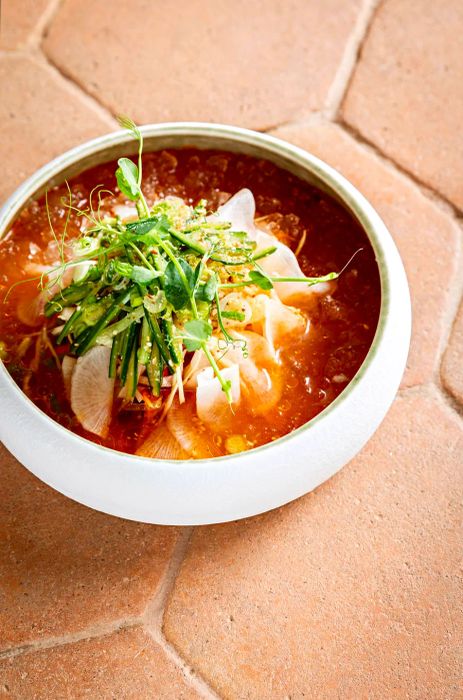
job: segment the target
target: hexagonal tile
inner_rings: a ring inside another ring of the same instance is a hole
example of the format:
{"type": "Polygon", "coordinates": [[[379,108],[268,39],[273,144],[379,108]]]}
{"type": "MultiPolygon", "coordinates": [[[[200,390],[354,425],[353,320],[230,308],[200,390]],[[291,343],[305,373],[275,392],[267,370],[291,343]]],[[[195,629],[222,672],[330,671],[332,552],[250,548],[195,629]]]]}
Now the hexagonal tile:
{"type": "Polygon", "coordinates": [[[32,33],[39,27],[46,11],[50,6],[50,0],[4,0],[1,9],[1,18],[0,49],[8,50],[24,48],[30,38],[32,33]]]}
{"type": "Polygon", "coordinates": [[[159,527],[126,521],[91,510],[57,493],[34,477],[0,445],[0,477],[2,485],[2,499],[0,505],[0,584],[2,595],[0,610],[0,649],[27,644],[32,641],[74,633],[112,621],[134,618],[142,613],[149,599],[154,595],[169,562],[178,532],[174,528],[159,527]]]}
{"type": "Polygon", "coordinates": [[[80,142],[111,130],[113,126],[111,120],[105,119],[78,96],[77,90],[69,88],[61,78],[55,76],[54,71],[38,60],[21,55],[6,55],[0,56],[0,122],[2,126],[2,170],[0,174],[0,201],[13,191],[19,184],[37,168],[64,151],[80,142]]]}
{"type": "Polygon", "coordinates": [[[457,698],[461,690],[460,633],[463,626],[461,603],[463,592],[461,571],[463,455],[463,422],[432,394],[412,391],[397,400],[386,420],[362,453],[334,478],[313,493],[284,508],[250,520],[197,529],[171,597],[165,621],[166,637],[220,694],[227,698],[279,700],[283,698],[457,698]]]}
{"type": "Polygon", "coordinates": [[[342,110],[344,119],[392,158],[458,206],[463,207],[463,141],[460,137],[463,112],[463,53],[461,43],[463,28],[463,5],[460,0],[449,0],[423,5],[422,0],[387,0],[381,3],[364,46],[342,110]]]}
{"type": "Polygon", "coordinates": [[[95,639],[90,639],[21,655],[0,662],[0,697],[51,700],[69,698],[110,700],[139,700],[151,698],[166,700],[195,700],[200,697],[184,678],[183,674],[145,632],[139,628],[132,628],[95,639]]]}
{"type": "Polygon", "coordinates": [[[127,113],[140,122],[176,120],[220,121],[262,128],[305,115],[323,107],[362,4],[359,0],[293,0],[286,2],[249,3],[245,0],[196,0],[179,5],[171,1],[160,5],[139,0],[114,4],[109,12],[106,0],[82,0],[78,3],[65,0],[52,25],[43,47],[51,59],[113,111],[127,113]]]}

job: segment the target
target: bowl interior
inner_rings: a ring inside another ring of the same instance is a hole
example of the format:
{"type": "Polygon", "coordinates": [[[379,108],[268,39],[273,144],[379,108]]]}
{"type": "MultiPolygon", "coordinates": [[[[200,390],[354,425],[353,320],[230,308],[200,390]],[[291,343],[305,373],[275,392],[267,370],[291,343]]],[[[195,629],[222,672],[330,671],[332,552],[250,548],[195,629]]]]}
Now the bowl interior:
{"type": "MultiPolygon", "coordinates": [[[[285,142],[266,135],[239,128],[220,125],[191,123],[173,123],[140,127],[144,137],[144,153],[171,148],[187,147],[230,151],[265,159],[327,193],[356,219],[366,234],[373,248],[380,273],[381,293],[381,307],[376,332],[368,353],[357,373],[343,391],[323,411],[288,435],[281,436],[277,442],[290,440],[294,434],[305,429],[329,412],[348,394],[359,380],[375,353],[381,338],[388,308],[389,272],[384,260],[382,244],[371,216],[378,217],[366,200],[338,173],[317,158],[285,142]]],[[[6,233],[20,211],[32,201],[42,196],[51,186],[58,185],[88,169],[122,157],[137,154],[137,143],[127,131],[118,131],[85,143],[65,153],[49,163],[32,175],[10,198],[0,210],[0,237],[6,233]]],[[[248,453],[268,449],[271,444],[251,449],[248,453]]],[[[236,456],[223,456],[208,461],[235,459],[236,456]]],[[[114,451],[110,448],[93,445],[99,449],[114,451]]],[[[28,400],[19,387],[16,387],[24,399],[28,400]]]]}

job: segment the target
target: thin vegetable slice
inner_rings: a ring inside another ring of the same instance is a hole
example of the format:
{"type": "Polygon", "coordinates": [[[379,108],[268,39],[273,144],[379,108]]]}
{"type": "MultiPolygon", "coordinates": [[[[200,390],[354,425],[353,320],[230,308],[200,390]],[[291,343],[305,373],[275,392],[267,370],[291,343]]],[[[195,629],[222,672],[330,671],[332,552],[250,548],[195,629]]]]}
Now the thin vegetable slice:
{"type": "Polygon", "coordinates": [[[142,444],[135,454],[154,459],[174,459],[183,460],[192,457],[180,445],[169,430],[165,422],[162,422],[149,436],[142,444]]]}
{"type": "Polygon", "coordinates": [[[88,351],[85,355],[77,360],[72,376],[70,397],[71,407],[80,423],[86,430],[102,437],[107,436],[111,419],[114,390],[114,378],[108,376],[108,371],[111,351],[108,347],[98,346],[88,351]]]}
{"type": "Polygon", "coordinates": [[[62,362],[62,369],[63,381],[65,389],[66,396],[68,400],[70,400],[71,390],[71,384],[72,376],[76,363],[76,359],[68,355],[64,355],[62,362]]]}
{"type": "Polygon", "coordinates": [[[183,449],[196,459],[212,458],[224,454],[224,450],[219,445],[217,441],[218,438],[198,419],[194,405],[190,402],[186,402],[181,405],[176,398],[167,414],[166,422],[168,428],[183,449]]]}
{"type": "Polygon", "coordinates": [[[146,370],[152,394],[157,397],[160,395],[160,390],[162,381],[163,367],[163,358],[156,343],[153,340],[150,356],[146,365],[146,370]]]}
{"type": "Polygon", "coordinates": [[[283,390],[282,366],[267,339],[252,331],[239,332],[233,332],[232,336],[237,341],[245,342],[245,351],[238,345],[229,348],[221,360],[222,364],[229,367],[235,364],[239,364],[242,395],[246,399],[251,410],[254,415],[265,415],[280,400],[283,390]]]}
{"type": "MultiPolygon", "coordinates": [[[[201,421],[213,430],[217,432],[223,431],[233,417],[227,398],[221,387],[219,380],[215,376],[211,367],[207,367],[197,374],[196,404],[197,414],[201,421]]],[[[240,373],[238,364],[235,364],[222,370],[222,375],[225,380],[230,382],[230,390],[233,409],[236,410],[240,400],[240,373]]]]}

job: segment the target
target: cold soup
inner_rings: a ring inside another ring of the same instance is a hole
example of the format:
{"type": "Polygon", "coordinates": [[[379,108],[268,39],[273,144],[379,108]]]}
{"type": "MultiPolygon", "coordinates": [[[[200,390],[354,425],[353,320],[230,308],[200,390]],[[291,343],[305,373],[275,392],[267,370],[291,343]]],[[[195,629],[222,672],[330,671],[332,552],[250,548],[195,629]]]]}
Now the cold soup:
{"type": "Polygon", "coordinates": [[[360,225],[330,196],[269,162],[241,154],[189,148],[141,154],[141,137],[135,126],[129,125],[140,144],[140,158],[124,159],[88,170],[24,209],[0,244],[0,351],[9,373],[32,401],[53,419],[84,438],[121,451],[163,459],[208,458],[243,451],[275,440],[301,426],[326,408],[349,384],[365,358],[376,330],[380,305],[380,281],[374,253],[360,225]]]}

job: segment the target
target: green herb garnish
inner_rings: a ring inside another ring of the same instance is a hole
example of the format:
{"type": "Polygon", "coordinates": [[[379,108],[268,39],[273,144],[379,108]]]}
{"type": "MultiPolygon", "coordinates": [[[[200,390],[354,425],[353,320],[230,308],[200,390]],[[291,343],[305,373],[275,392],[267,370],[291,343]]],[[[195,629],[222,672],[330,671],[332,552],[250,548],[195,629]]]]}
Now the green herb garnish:
{"type": "MultiPolygon", "coordinates": [[[[203,351],[231,404],[231,382],[224,380],[212,350],[212,340],[221,348],[237,343],[246,354],[245,341],[233,338],[224,326],[224,319],[243,322],[245,315],[237,310],[221,310],[220,302],[229,289],[253,286],[269,292],[276,282],[304,282],[309,285],[338,278],[338,272],[315,278],[289,278],[268,276],[257,262],[275,253],[277,245],[256,252],[256,243],[244,231],[233,231],[230,224],[214,221],[207,217],[207,201],[201,200],[192,208],[174,197],[149,205],[142,190],[142,133],[131,120],[124,117],[119,122],[138,140],[138,159],[119,158],[115,176],[118,189],[128,200],[135,203],[138,219],[125,223],[118,217],[101,216],[105,190],[96,188],[91,194],[89,208],[82,211],[73,206],[70,191],[69,210],[87,218],[90,225],[73,244],[76,258],[66,263],[64,252],[65,234],[59,239],[61,264],[49,274],[49,287],[62,277],[66,269],[74,269],[74,281],[56,293],[45,305],[45,315],[62,324],[55,342],[69,344],[70,353],[79,358],[98,343],[111,348],[109,376],[117,377],[126,390],[126,398],[132,398],[137,391],[139,366],[145,366],[151,393],[157,397],[161,394],[163,374],[167,372],[181,378],[186,353],[203,351]],[[96,196],[99,204],[95,210],[92,199],[96,196]]],[[[42,287],[47,288],[42,277],[42,287]]]]}

